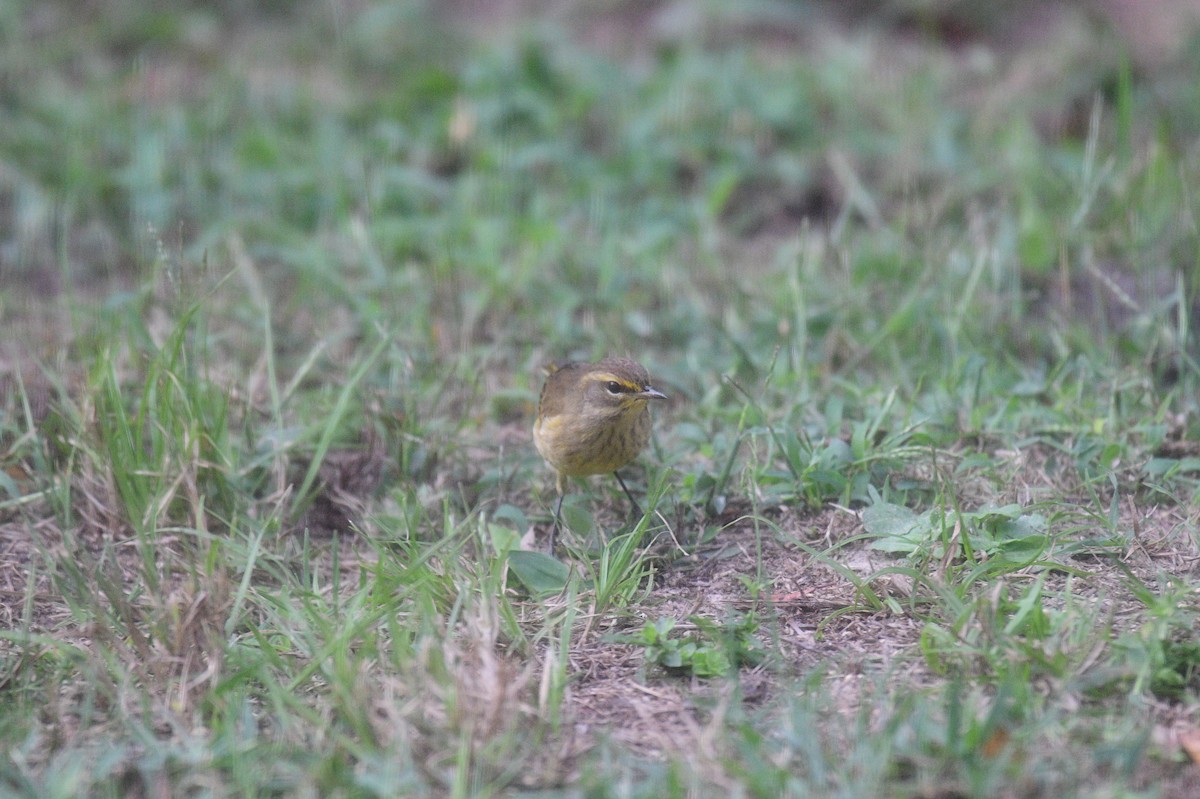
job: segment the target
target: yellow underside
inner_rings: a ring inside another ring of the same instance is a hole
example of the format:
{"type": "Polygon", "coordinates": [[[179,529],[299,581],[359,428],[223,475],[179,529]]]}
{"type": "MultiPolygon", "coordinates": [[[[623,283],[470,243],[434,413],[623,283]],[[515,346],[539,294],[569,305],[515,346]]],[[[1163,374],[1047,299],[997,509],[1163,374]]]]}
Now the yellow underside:
{"type": "Polygon", "coordinates": [[[640,408],[634,408],[615,419],[607,419],[602,422],[565,415],[539,419],[534,428],[535,445],[544,459],[562,476],[577,477],[612,472],[629,463],[648,442],[650,431],[650,417],[643,401],[640,408]]]}

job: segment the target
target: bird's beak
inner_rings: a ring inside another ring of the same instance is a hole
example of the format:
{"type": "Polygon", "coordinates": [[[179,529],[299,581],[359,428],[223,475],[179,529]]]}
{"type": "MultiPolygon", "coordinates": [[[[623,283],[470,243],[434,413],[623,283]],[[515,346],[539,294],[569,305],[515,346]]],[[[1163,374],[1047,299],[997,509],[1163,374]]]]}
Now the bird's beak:
{"type": "Polygon", "coordinates": [[[637,393],[637,397],[645,399],[659,399],[666,400],[667,396],[652,387],[647,386],[643,391],[637,393]]]}

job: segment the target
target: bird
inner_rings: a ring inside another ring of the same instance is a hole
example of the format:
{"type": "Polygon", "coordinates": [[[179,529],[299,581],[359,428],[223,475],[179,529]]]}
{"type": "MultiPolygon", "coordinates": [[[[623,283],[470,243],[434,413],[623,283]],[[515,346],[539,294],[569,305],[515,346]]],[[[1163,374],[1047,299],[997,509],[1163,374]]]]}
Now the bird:
{"type": "Polygon", "coordinates": [[[550,366],[540,396],[533,431],[534,442],[539,453],[556,474],[557,499],[549,545],[552,554],[561,524],[561,510],[568,479],[611,472],[630,501],[636,514],[641,517],[643,511],[617,471],[638,456],[650,439],[652,426],[650,406],[652,400],[666,400],[666,395],[653,387],[647,369],[634,360],[620,357],[608,357],[593,363],[576,361],[550,366]]]}

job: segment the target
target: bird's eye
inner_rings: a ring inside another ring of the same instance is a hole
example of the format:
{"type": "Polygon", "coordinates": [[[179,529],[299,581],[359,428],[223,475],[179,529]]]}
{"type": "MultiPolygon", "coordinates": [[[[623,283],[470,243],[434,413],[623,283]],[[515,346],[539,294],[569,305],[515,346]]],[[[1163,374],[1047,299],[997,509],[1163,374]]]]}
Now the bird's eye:
{"type": "Polygon", "coordinates": [[[610,381],[606,383],[606,388],[609,393],[614,395],[622,393],[623,389],[622,384],[616,381],[610,381]]]}

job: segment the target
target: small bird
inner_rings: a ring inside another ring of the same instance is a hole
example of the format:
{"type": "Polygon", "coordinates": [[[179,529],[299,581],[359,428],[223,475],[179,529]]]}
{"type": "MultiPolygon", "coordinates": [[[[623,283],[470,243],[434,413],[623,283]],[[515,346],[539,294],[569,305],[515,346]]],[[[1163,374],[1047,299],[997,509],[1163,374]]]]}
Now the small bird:
{"type": "Polygon", "coordinates": [[[666,399],[665,395],[652,387],[647,369],[627,358],[609,357],[594,363],[572,362],[551,368],[541,392],[533,434],[537,450],[556,473],[558,495],[550,541],[552,553],[561,522],[561,510],[567,478],[612,472],[639,516],[642,510],[617,471],[636,457],[649,441],[652,424],[649,401],[666,399]]]}

